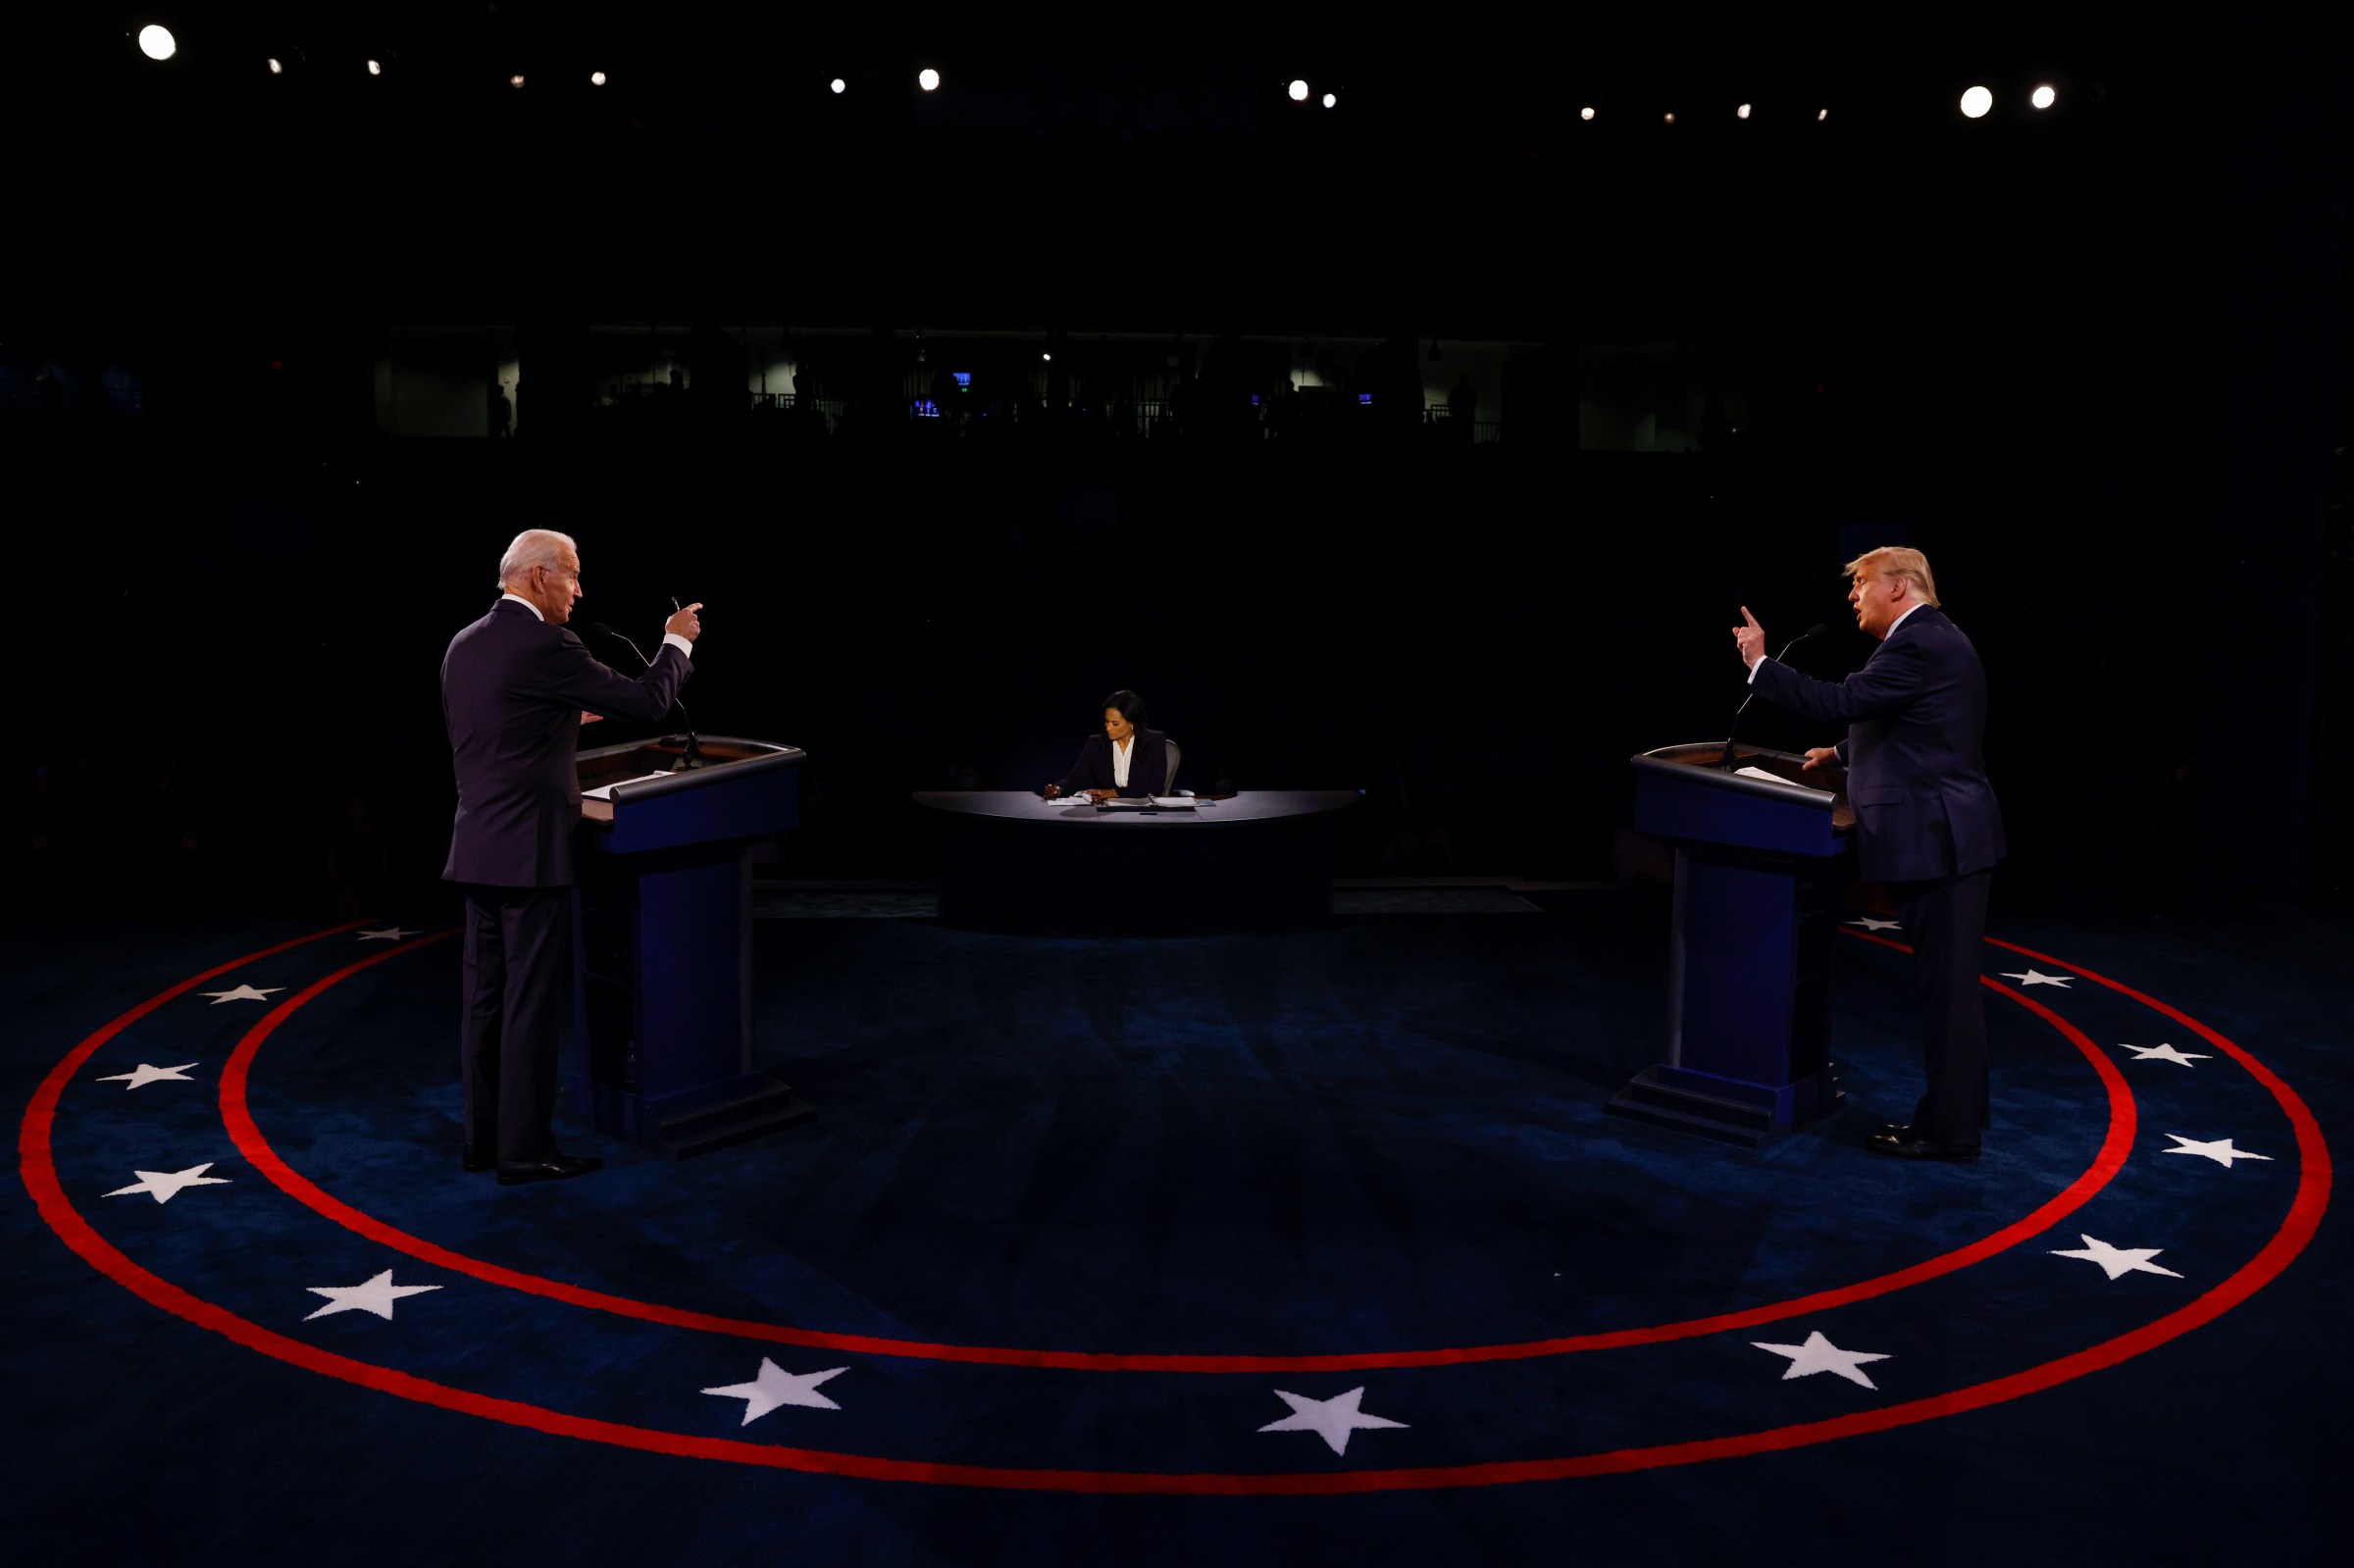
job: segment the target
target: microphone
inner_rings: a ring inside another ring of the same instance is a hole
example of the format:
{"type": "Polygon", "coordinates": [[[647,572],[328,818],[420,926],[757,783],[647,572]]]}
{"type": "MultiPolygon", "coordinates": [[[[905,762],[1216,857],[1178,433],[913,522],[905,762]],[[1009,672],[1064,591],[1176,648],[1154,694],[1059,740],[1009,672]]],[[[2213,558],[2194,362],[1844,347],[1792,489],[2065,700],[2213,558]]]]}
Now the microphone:
{"type": "MultiPolygon", "coordinates": [[[[1740,719],[1758,694],[1753,684],[1734,715],[1722,754],[1717,764],[1720,768],[1730,768],[1734,757],[1734,738],[1740,719]]],[[[1787,642],[1777,658],[1786,662],[1789,652],[1799,644],[1828,633],[1828,625],[1817,623],[1787,642]]]]}
{"type": "MultiPolygon", "coordinates": [[[[690,769],[703,765],[704,761],[691,715],[682,700],[674,696],[673,707],[677,709],[686,725],[687,742],[683,768],[690,769]]],[[[591,637],[611,637],[621,641],[631,648],[641,664],[650,669],[651,662],[632,639],[604,623],[592,623],[587,630],[591,637]]]]}

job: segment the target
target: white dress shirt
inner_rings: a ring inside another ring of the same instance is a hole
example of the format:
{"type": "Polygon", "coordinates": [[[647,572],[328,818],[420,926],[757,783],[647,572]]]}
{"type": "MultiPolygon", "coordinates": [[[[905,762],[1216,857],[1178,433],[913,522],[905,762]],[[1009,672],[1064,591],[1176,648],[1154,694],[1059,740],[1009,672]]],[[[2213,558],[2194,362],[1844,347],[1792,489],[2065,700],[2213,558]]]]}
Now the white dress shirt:
{"type": "Polygon", "coordinates": [[[1115,786],[1124,789],[1129,784],[1130,759],[1135,737],[1132,733],[1128,738],[1112,743],[1115,786]]]}
{"type": "MultiPolygon", "coordinates": [[[[666,632],[663,640],[667,644],[677,646],[683,654],[691,659],[693,648],[691,640],[676,632],[666,632]]],[[[511,592],[504,592],[501,600],[510,600],[523,605],[543,623],[546,617],[533,601],[511,592]]]]}

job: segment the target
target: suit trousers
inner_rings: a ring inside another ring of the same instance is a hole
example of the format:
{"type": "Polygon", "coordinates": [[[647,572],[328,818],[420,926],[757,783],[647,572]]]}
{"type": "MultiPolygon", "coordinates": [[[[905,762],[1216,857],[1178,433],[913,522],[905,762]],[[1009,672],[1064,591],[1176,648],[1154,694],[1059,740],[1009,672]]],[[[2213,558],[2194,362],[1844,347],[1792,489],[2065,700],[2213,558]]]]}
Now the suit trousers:
{"type": "Polygon", "coordinates": [[[512,1163],[541,1160],[553,1152],[552,1119],[557,1096],[560,1036],[572,948],[573,889],[502,887],[471,885],[465,888],[464,997],[461,1034],[466,1150],[512,1163]]]}
{"type": "Polygon", "coordinates": [[[1910,1124],[1922,1136],[1946,1144],[1977,1145],[1981,1131],[1990,1125],[1990,1098],[1980,963],[1992,868],[1966,875],[1888,884],[1913,951],[1916,982],[1924,1011],[1924,1051],[1927,1085],[1910,1124]]]}

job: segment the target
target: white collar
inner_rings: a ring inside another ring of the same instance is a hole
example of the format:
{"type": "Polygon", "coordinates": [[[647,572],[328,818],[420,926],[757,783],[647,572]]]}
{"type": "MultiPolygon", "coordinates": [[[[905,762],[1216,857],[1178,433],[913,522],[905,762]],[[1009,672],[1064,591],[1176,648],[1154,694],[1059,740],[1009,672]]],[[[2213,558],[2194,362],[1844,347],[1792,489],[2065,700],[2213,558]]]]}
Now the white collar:
{"type": "Polygon", "coordinates": [[[1892,623],[1885,636],[1893,636],[1896,630],[1900,628],[1909,617],[1920,609],[1927,607],[1924,603],[1917,602],[1892,623]]]}
{"type": "Polygon", "coordinates": [[[1133,730],[1128,736],[1120,740],[1110,742],[1117,748],[1124,750],[1131,746],[1135,738],[1135,733],[1133,730]]]}
{"type": "Polygon", "coordinates": [[[502,596],[502,601],[512,601],[524,605],[537,619],[544,623],[545,617],[538,607],[527,598],[510,592],[504,592],[502,596]]]}

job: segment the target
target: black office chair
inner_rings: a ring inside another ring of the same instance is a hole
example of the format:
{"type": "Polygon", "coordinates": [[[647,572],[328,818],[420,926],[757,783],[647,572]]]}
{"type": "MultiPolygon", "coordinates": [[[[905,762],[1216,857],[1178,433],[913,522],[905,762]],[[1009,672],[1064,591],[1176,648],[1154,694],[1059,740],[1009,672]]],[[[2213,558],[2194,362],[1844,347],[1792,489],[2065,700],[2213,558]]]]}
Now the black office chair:
{"type": "Polygon", "coordinates": [[[1167,755],[1167,766],[1163,788],[1159,793],[1165,796],[1175,793],[1174,784],[1181,760],[1181,752],[1177,743],[1172,739],[1164,738],[1164,744],[1167,755]]]}

